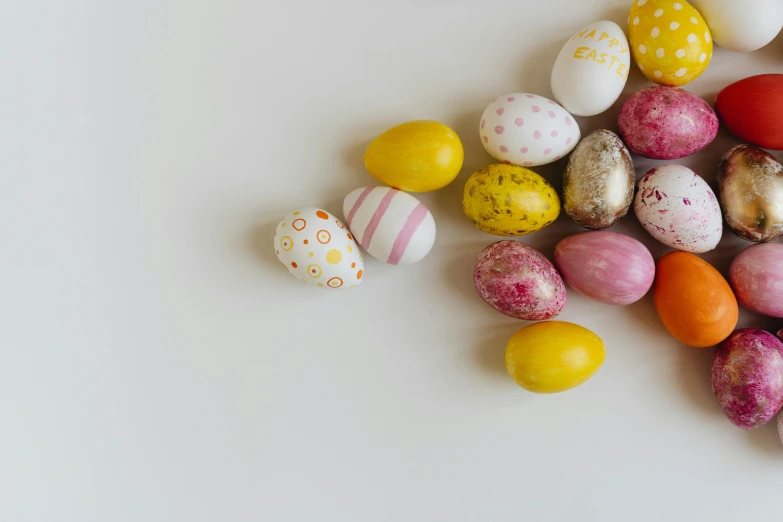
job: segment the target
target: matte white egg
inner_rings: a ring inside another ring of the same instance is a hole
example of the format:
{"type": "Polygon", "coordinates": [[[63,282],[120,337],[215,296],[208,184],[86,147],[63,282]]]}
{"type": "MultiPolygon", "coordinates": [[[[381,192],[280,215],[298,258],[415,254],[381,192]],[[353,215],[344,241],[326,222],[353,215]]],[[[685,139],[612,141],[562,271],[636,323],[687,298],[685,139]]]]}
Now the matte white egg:
{"type": "Polygon", "coordinates": [[[318,287],[333,289],[352,288],[360,284],[363,274],[363,261],[360,251],[349,230],[334,215],[315,207],[300,208],[288,214],[281,220],[276,229],[274,239],[275,250],[278,258],[295,278],[318,287]]]}
{"type": "Polygon", "coordinates": [[[770,43],[783,28],[783,2],[779,0],[692,0],[691,4],[700,12],[709,27],[713,40],[717,45],[734,51],[749,52],[760,48],[770,43]]]}
{"type": "Polygon", "coordinates": [[[631,54],[625,34],[617,24],[611,21],[599,21],[581,29],[566,42],[555,61],[551,77],[551,87],[555,100],[572,114],[579,116],[592,116],[605,111],[617,100],[626,83],[629,72],[631,54]]]}
{"type": "Polygon", "coordinates": [[[673,248],[694,253],[706,252],[715,248],[722,237],[722,216],[717,199],[709,185],[698,174],[683,166],[670,164],[654,168],[648,171],[639,182],[634,204],[634,211],[640,223],[653,237],[662,243],[673,248]]]}
{"type": "Polygon", "coordinates": [[[424,258],[433,246],[436,234],[435,222],[431,213],[417,198],[405,192],[382,186],[356,188],[345,197],[343,209],[347,224],[357,241],[366,251],[379,260],[393,265],[414,263],[424,258]]]}
{"type": "Polygon", "coordinates": [[[489,154],[500,162],[515,164],[521,166],[535,166],[550,163],[559,159],[572,151],[580,139],[580,130],[575,120],[565,109],[553,101],[538,95],[523,93],[512,93],[499,97],[487,107],[482,116],[479,129],[481,141],[489,154]]]}

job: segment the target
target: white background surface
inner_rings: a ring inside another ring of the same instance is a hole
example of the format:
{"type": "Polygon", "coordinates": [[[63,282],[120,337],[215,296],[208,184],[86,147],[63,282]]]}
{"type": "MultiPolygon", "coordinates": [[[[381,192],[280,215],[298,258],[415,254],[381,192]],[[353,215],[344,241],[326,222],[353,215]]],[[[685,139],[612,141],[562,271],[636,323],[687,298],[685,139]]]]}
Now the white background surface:
{"type": "MultiPolygon", "coordinates": [[[[569,291],[569,304],[559,319],[580,323],[604,337],[607,362],[587,384],[561,395],[541,396],[522,391],[506,374],[503,359],[506,340],[524,323],[502,316],[483,303],[472,288],[471,267],[481,249],[499,239],[473,228],[461,212],[461,190],[469,173],[491,162],[478,141],[477,127],[483,108],[499,94],[528,91],[550,97],[549,74],[563,41],[592,21],[609,18],[624,26],[630,1],[453,1],[405,2],[66,1],[9,1],[0,22],[0,173],[0,292],[0,520],[105,522],[310,521],[730,520],[779,518],[783,475],[783,449],[772,424],[747,434],[722,417],[708,380],[712,351],[679,346],[660,325],[649,297],[624,309],[595,304],[569,291]],[[432,253],[417,266],[387,266],[366,255],[365,281],[353,291],[323,292],[297,282],[275,258],[271,237],[280,216],[297,207],[317,204],[341,217],[342,199],[352,188],[375,183],[362,166],[362,151],[379,132],[411,119],[437,119],[453,127],[464,140],[465,169],[450,187],[420,196],[437,220],[438,236],[432,253]]],[[[749,56],[717,49],[705,75],[686,87],[711,101],[722,86],[752,74],[783,71],[783,36],[749,56]]],[[[712,182],[719,157],[736,142],[722,130],[715,142],[697,155],[680,161],[712,182]]],[[[563,214],[553,226],[521,240],[551,255],[557,240],[581,230],[563,214]]],[[[615,128],[620,102],[647,83],[635,67],[622,100],[600,117],[578,119],[584,135],[596,128],[615,128]]],[[[703,256],[725,273],[731,258],[747,244],[726,233],[718,249],[703,256]]],[[[657,255],[665,251],[629,216],[614,229],[638,237],[657,255]]],[[[566,159],[536,170],[558,185],[566,159]]],[[[740,324],[778,328],[782,324],[743,312],[740,324]]],[[[638,176],[657,162],[635,158],[638,176]]]]}

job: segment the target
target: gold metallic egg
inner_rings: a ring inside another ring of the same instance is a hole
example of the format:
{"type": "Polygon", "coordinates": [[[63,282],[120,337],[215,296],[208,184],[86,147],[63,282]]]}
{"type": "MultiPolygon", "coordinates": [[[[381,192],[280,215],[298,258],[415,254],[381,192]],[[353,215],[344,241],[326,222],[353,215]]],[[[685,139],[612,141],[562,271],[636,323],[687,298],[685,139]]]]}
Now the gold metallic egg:
{"type": "Polygon", "coordinates": [[[565,212],[578,224],[586,228],[595,229],[609,228],[626,215],[633,201],[635,181],[635,172],[630,154],[620,138],[609,130],[599,129],[591,133],[580,142],[571,154],[563,178],[563,196],[565,212]]]}
{"type": "Polygon", "coordinates": [[[772,156],[760,148],[743,144],[732,147],[723,157],[719,165],[717,179],[720,204],[726,223],[735,234],[744,239],[755,242],[764,242],[773,240],[783,235],[783,166],[772,156]]]}

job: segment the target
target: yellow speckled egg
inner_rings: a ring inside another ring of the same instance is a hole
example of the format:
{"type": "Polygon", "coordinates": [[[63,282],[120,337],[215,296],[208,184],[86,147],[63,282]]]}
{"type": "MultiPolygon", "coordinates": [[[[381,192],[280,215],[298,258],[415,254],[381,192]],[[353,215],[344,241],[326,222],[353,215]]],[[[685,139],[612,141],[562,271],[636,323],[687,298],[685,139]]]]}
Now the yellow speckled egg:
{"type": "Polygon", "coordinates": [[[558,393],[575,387],[587,381],[603,364],[605,357],[605,349],[603,341],[594,332],[573,323],[558,321],[547,321],[532,324],[521,329],[510,339],[506,351],[506,366],[509,374],[522,388],[537,393],[558,393]]]}
{"type": "Polygon", "coordinates": [[[642,73],[650,80],[661,85],[680,86],[693,81],[705,70],[711,58],[713,45],[710,30],[699,12],[684,0],[634,0],[628,19],[629,41],[633,57],[642,73]]]}
{"type": "Polygon", "coordinates": [[[504,236],[519,236],[537,231],[554,222],[560,212],[560,201],[557,193],[551,184],[541,176],[523,167],[507,164],[494,164],[478,170],[471,175],[466,184],[463,193],[463,209],[466,215],[477,228],[489,233],[504,236]]]}
{"type": "Polygon", "coordinates": [[[394,188],[410,192],[421,192],[434,190],[444,187],[453,181],[461,170],[464,154],[462,143],[456,132],[444,124],[434,121],[421,120],[403,123],[384,132],[369,145],[365,153],[364,162],[367,169],[376,179],[394,188]]]}

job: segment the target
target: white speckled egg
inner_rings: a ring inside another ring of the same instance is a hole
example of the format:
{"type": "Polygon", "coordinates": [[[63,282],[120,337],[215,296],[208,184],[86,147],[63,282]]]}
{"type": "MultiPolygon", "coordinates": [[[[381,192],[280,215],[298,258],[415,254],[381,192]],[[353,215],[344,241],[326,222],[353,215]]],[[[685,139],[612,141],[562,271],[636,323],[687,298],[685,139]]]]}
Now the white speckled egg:
{"type": "Polygon", "coordinates": [[[482,116],[479,129],[481,141],[489,154],[500,162],[526,166],[535,166],[550,163],[559,159],[572,151],[580,139],[580,131],[576,122],[568,112],[555,102],[538,95],[523,93],[513,93],[499,97],[487,107],[482,116]]]}
{"type": "Polygon", "coordinates": [[[628,76],[631,58],[627,40],[623,31],[615,22],[605,20],[591,24],[574,34],[564,45],[555,62],[551,77],[551,86],[554,97],[565,109],[578,116],[591,116],[605,111],[617,100],[625,85],[628,76]]]}
{"type": "Polygon", "coordinates": [[[348,229],[334,215],[315,207],[307,207],[289,213],[280,222],[275,230],[274,245],[277,256],[293,276],[306,283],[319,287],[335,289],[342,288],[351,288],[360,284],[363,274],[363,261],[359,248],[348,229]]]}
{"type": "Polygon", "coordinates": [[[641,224],[655,239],[668,246],[684,251],[697,253],[710,251],[716,247],[722,235],[722,217],[718,202],[712,190],[706,182],[693,171],[683,166],[670,164],[650,169],[639,182],[634,204],[634,211],[641,224]]]}
{"type": "Polygon", "coordinates": [[[362,248],[381,261],[394,265],[415,263],[425,257],[434,243],[436,232],[435,222],[429,210],[415,197],[405,192],[382,186],[356,188],[345,197],[343,209],[347,224],[362,248]]]}

